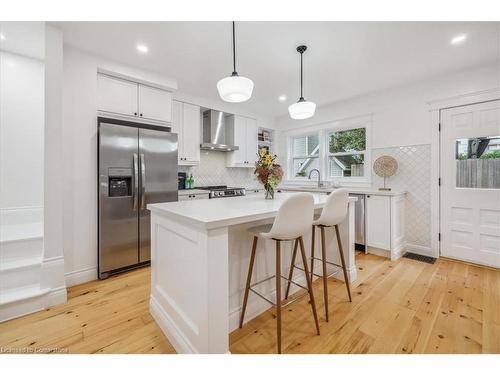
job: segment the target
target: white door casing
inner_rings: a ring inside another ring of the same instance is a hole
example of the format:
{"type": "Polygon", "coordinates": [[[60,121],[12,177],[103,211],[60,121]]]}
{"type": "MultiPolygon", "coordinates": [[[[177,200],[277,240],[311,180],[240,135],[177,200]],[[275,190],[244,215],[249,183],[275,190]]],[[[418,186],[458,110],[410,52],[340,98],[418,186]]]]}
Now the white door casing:
{"type": "Polygon", "coordinates": [[[494,136],[500,135],[500,100],[485,102],[441,110],[440,115],[441,130],[440,139],[440,175],[441,179],[440,196],[440,227],[441,239],[440,252],[442,256],[458,259],[484,265],[500,268],[500,189],[466,188],[456,188],[456,180],[457,166],[456,161],[456,141],[459,139],[494,136]]]}

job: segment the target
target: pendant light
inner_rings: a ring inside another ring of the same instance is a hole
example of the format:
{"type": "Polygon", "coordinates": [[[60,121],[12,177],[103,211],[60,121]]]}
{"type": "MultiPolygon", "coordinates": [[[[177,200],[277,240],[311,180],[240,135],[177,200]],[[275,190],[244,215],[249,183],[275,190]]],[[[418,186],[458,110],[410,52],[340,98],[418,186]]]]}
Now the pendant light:
{"type": "Polygon", "coordinates": [[[231,75],[218,81],[217,88],[221,99],[227,102],[237,103],[238,102],[243,102],[251,98],[254,84],[249,78],[239,76],[236,70],[235,41],[235,21],[232,22],[233,48],[233,71],[231,75]]]}
{"type": "Polygon", "coordinates": [[[307,46],[303,45],[297,47],[297,52],[299,52],[301,57],[300,85],[301,87],[300,97],[297,103],[292,104],[288,108],[289,114],[292,119],[306,119],[311,117],[315,114],[316,105],[314,102],[306,101],[303,96],[303,53],[307,50],[307,46]]]}

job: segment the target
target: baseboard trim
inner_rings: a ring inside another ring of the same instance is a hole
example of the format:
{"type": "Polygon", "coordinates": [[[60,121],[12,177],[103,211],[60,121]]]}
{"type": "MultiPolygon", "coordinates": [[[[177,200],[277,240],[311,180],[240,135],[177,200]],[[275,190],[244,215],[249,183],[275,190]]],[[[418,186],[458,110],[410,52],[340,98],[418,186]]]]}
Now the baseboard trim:
{"type": "Polygon", "coordinates": [[[12,303],[11,305],[0,308],[0,322],[2,322],[14,319],[40,311],[44,310],[52,306],[66,303],[67,299],[66,287],[59,287],[51,290],[50,291],[39,296],[28,298],[27,299],[12,303]]]}
{"type": "Polygon", "coordinates": [[[66,287],[69,287],[81,284],[98,279],[97,278],[97,267],[90,267],[85,269],[74,271],[65,274],[66,287]]]}
{"type": "Polygon", "coordinates": [[[150,296],[150,312],[156,322],[160,327],[163,332],[167,337],[169,341],[179,354],[199,354],[192,345],[191,345],[189,341],[170,319],[160,304],[152,294],[150,296]]]}

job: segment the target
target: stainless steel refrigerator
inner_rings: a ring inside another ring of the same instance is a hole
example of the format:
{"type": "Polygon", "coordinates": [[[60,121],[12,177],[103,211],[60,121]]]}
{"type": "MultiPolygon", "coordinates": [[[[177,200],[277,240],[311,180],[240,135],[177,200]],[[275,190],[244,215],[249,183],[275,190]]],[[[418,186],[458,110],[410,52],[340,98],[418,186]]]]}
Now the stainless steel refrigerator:
{"type": "Polygon", "coordinates": [[[98,117],[98,276],[102,279],[113,274],[150,264],[150,214],[146,207],[150,203],[178,201],[177,164],[177,154],[178,150],[177,135],[170,132],[170,128],[98,117]]]}

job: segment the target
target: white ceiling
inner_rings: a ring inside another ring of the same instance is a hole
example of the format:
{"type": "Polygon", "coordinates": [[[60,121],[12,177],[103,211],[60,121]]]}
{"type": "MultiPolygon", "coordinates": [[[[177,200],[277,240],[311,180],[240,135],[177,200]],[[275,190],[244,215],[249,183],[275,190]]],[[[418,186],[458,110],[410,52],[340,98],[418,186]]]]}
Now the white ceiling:
{"type": "MultiPolygon", "coordinates": [[[[277,117],[287,113],[287,106],[299,98],[299,55],[294,48],[300,44],[306,44],[308,49],[304,56],[304,97],[320,105],[419,80],[436,75],[494,62],[499,60],[499,23],[472,22],[236,22],[237,70],[239,74],[251,78],[255,84],[253,96],[248,102],[234,105],[259,114],[277,117]],[[466,43],[453,47],[450,43],[451,38],[458,33],[467,33],[466,43]],[[287,94],[287,102],[278,102],[278,95],[287,94]]],[[[212,99],[218,99],[216,81],[232,73],[231,38],[231,22],[58,22],[53,24],[63,30],[65,43],[123,63],[157,72],[176,79],[182,92],[212,99]],[[149,54],[143,55],[138,53],[135,46],[140,42],[149,46],[149,54]]]]}

